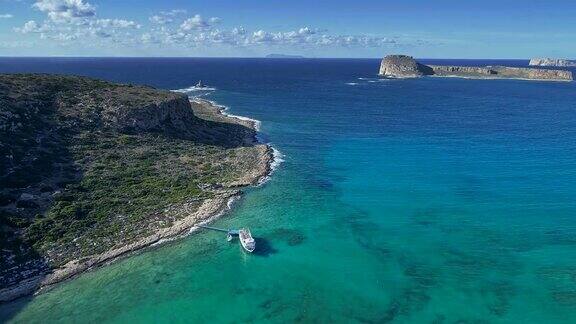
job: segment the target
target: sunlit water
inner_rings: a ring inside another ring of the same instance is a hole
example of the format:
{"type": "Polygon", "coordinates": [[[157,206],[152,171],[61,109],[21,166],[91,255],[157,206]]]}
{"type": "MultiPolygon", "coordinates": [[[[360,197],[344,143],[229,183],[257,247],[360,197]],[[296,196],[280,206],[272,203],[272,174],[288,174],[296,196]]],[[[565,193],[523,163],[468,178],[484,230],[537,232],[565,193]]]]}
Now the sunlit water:
{"type": "MultiPolygon", "coordinates": [[[[207,98],[230,107],[230,112],[262,120],[262,137],[283,152],[285,161],[264,186],[250,190],[231,212],[214,224],[221,227],[249,226],[257,239],[257,254],[246,254],[236,242],[227,242],[221,233],[201,232],[82,275],[47,293],[0,307],[0,318],[22,323],[37,322],[289,322],[514,323],[576,323],[576,85],[572,83],[449,79],[383,80],[376,77],[379,60],[132,59],[37,59],[25,60],[1,59],[1,71],[39,71],[81,74],[118,81],[149,84],[168,89],[188,88],[199,79],[218,90],[205,93],[207,98]]],[[[191,95],[205,94],[194,90],[191,95]]],[[[505,62],[520,65],[527,62],[505,62]]]]}

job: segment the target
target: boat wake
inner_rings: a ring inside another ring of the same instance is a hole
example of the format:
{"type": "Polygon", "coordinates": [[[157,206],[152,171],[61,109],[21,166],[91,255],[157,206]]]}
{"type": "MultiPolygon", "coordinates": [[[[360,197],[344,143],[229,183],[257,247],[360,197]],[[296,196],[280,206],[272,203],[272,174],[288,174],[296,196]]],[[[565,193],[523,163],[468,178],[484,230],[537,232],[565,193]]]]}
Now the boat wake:
{"type": "Polygon", "coordinates": [[[174,90],[171,91],[182,93],[190,94],[196,92],[205,92],[216,91],[217,89],[213,87],[207,87],[203,86],[201,87],[195,86],[191,86],[191,87],[174,90]]]}
{"type": "Polygon", "coordinates": [[[382,77],[376,77],[372,78],[364,77],[359,77],[358,80],[369,83],[373,83],[386,82],[390,81],[390,79],[382,77]]]}

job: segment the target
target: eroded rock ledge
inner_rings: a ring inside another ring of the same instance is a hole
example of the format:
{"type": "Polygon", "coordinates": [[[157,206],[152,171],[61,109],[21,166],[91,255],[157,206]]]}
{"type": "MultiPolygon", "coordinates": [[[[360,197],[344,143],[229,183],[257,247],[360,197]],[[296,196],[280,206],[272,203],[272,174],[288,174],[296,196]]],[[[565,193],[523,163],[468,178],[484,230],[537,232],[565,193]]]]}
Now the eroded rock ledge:
{"type": "Polygon", "coordinates": [[[408,78],[426,76],[461,77],[466,78],[480,78],[493,79],[497,78],[510,79],[543,80],[550,81],[573,81],[573,76],[571,71],[563,70],[556,70],[532,68],[524,68],[500,66],[473,67],[469,66],[453,66],[425,65],[418,62],[412,57],[404,55],[388,55],[382,61],[379,73],[382,76],[398,78],[408,78]]]}

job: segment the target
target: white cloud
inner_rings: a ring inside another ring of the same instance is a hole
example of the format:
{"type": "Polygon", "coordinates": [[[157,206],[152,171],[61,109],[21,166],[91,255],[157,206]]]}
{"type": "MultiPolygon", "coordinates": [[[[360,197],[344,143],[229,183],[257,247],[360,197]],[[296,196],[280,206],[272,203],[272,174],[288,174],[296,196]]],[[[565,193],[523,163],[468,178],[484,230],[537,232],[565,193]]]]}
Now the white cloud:
{"type": "Polygon", "coordinates": [[[138,29],[142,26],[136,23],[137,22],[121,19],[99,19],[94,21],[93,25],[95,25],[104,28],[133,28],[138,29]]]}
{"type": "Polygon", "coordinates": [[[274,36],[270,33],[267,32],[263,30],[259,30],[255,32],[253,32],[252,36],[252,40],[257,43],[264,43],[273,42],[274,40],[274,36]]]}
{"type": "Polygon", "coordinates": [[[141,35],[140,39],[142,43],[147,44],[156,44],[160,43],[160,40],[155,37],[157,36],[155,36],[150,33],[145,33],[141,35]]]}
{"type": "Polygon", "coordinates": [[[154,23],[155,24],[163,25],[171,23],[174,21],[172,17],[160,15],[154,15],[149,18],[150,22],[154,23]]]}
{"type": "Polygon", "coordinates": [[[258,30],[251,32],[242,27],[236,27],[230,30],[224,30],[216,29],[199,16],[195,16],[193,20],[189,19],[176,30],[163,26],[161,30],[151,30],[145,40],[148,44],[152,38],[157,42],[186,47],[205,47],[226,45],[233,47],[277,47],[306,48],[333,47],[350,48],[369,47],[374,48],[389,47],[398,45],[397,39],[378,36],[360,35],[330,35],[325,30],[303,27],[291,31],[281,32],[272,32],[264,30],[258,30]]]}
{"type": "Polygon", "coordinates": [[[325,30],[305,26],[288,31],[248,30],[243,27],[237,27],[230,29],[220,29],[215,26],[222,21],[218,17],[204,18],[198,13],[184,20],[186,11],[179,9],[161,12],[149,18],[150,23],[145,28],[133,20],[101,18],[95,18],[95,7],[85,0],[37,0],[34,7],[47,14],[47,19],[40,23],[30,20],[15,31],[22,33],[38,33],[41,38],[53,40],[57,42],[76,42],[80,44],[93,46],[95,40],[101,40],[96,44],[121,43],[135,47],[139,45],[151,48],[160,44],[168,44],[174,48],[186,49],[190,48],[218,46],[251,48],[311,49],[327,47],[336,48],[383,48],[404,45],[421,45],[422,41],[370,35],[346,35],[332,34],[325,30]]]}
{"type": "Polygon", "coordinates": [[[153,24],[162,25],[166,25],[174,22],[175,18],[180,15],[184,14],[188,11],[181,9],[175,9],[173,10],[160,12],[159,14],[150,17],[149,19],[153,24]]]}
{"type": "Polygon", "coordinates": [[[78,39],[79,35],[75,34],[59,33],[55,35],[50,38],[53,39],[64,42],[71,41],[78,39]]]}
{"type": "Polygon", "coordinates": [[[180,25],[180,29],[184,31],[186,31],[206,29],[210,27],[215,24],[220,22],[220,18],[216,17],[213,17],[207,20],[204,19],[201,15],[197,14],[196,15],[192,17],[187,19],[180,25]]]}
{"type": "Polygon", "coordinates": [[[93,29],[88,30],[90,31],[92,35],[102,38],[109,38],[113,36],[114,35],[110,32],[103,29],[97,28],[93,29]]]}
{"type": "MultiPolygon", "coordinates": [[[[320,46],[355,47],[379,47],[392,45],[396,43],[396,40],[384,37],[361,35],[333,35],[322,33],[318,30],[307,27],[302,27],[297,30],[284,32],[268,32],[263,30],[259,30],[252,33],[251,37],[245,38],[244,44],[251,45],[285,46],[294,45],[303,47],[320,46]]],[[[232,34],[235,34],[233,29],[232,34]]]]}
{"type": "Polygon", "coordinates": [[[130,33],[141,28],[141,25],[133,21],[124,19],[95,19],[96,11],[94,6],[84,0],[37,0],[33,7],[47,14],[47,19],[41,24],[34,21],[29,21],[19,28],[13,29],[17,32],[24,33],[39,33],[42,39],[49,39],[58,42],[66,42],[77,41],[89,44],[92,38],[112,39],[114,42],[139,38],[130,33]]]}
{"type": "Polygon", "coordinates": [[[316,32],[312,30],[308,27],[304,27],[299,29],[298,34],[303,35],[308,35],[315,34],[316,32]]]}
{"type": "Polygon", "coordinates": [[[86,25],[82,26],[75,31],[76,35],[81,34],[94,36],[100,38],[117,38],[122,39],[132,35],[126,31],[141,29],[140,25],[133,21],[126,20],[122,19],[98,19],[94,20],[88,21],[86,25]]]}
{"type": "Polygon", "coordinates": [[[43,32],[43,30],[37,22],[31,20],[31,21],[26,22],[23,26],[23,27],[13,29],[17,32],[24,33],[22,34],[33,33],[38,33],[43,32]]]}
{"type": "Polygon", "coordinates": [[[47,14],[50,19],[57,22],[66,21],[79,18],[93,17],[96,13],[96,9],[94,6],[83,0],[39,0],[32,6],[35,8],[47,14]]]}
{"type": "Polygon", "coordinates": [[[165,12],[161,12],[161,14],[168,15],[177,16],[175,15],[186,14],[187,12],[187,10],[183,9],[175,9],[165,12]]]}
{"type": "Polygon", "coordinates": [[[0,19],[7,19],[15,17],[11,14],[0,14],[0,19]]]}
{"type": "Polygon", "coordinates": [[[247,31],[243,28],[245,27],[239,26],[241,27],[236,27],[232,29],[232,35],[246,35],[247,33],[247,31]]]}

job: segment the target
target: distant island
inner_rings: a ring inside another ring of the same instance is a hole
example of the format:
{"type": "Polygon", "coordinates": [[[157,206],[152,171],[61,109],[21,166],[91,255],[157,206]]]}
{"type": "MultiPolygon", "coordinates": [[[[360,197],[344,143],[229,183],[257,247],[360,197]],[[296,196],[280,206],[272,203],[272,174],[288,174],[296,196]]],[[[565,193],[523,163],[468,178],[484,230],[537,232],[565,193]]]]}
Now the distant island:
{"type": "Polygon", "coordinates": [[[142,86],[118,84],[82,77],[29,74],[0,74],[0,208],[0,302],[10,300],[53,284],[132,252],[168,239],[186,235],[196,223],[212,219],[226,210],[229,201],[240,195],[242,187],[255,184],[268,175],[273,157],[271,148],[256,141],[255,121],[223,115],[220,108],[201,100],[190,101],[186,95],[142,86]]]}
{"type": "Polygon", "coordinates": [[[264,57],[266,58],[276,58],[293,59],[301,59],[306,57],[299,55],[298,55],[278,54],[269,54],[264,57]]]}
{"type": "Polygon", "coordinates": [[[559,59],[547,58],[532,58],[529,63],[530,66],[544,66],[565,67],[576,67],[576,60],[559,59]]]}
{"type": "Polygon", "coordinates": [[[530,68],[523,68],[500,66],[475,67],[471,66],[453,66],[425,65],[418,62],[411,56],[401,55],[388,55],[382,60],[379,72],[379,75],[388,77],[401,78],[408,78],[426,76],[453,77],[491,79],[521,79],[532,80],[555,81],[573,81],[572,72],[565,70],[557,70],[530,68]]]}

